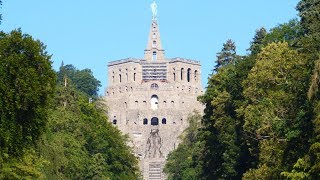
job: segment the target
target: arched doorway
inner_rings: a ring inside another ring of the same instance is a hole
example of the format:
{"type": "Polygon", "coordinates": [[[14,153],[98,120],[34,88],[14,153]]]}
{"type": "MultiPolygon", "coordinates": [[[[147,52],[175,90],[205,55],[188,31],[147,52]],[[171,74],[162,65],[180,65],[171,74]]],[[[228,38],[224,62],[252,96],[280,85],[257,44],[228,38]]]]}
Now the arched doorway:
{"type": "Polygon", "coordinates": [[[166,118],[163,118],[162,120],[162,124],[166,124],[166,118]]]}
{"type": "Polygon", "coordinates": [[[149,119],[145,118],[143,120],[143,125],[147,125],[148,124],[148,120],[149,119]]]}
{"type": "Polygon", "coordinates": [[[159,121],[157,117],[153,117],[151,120],[151,125],[153,126],[157,126],[159,123],[159,121]]]}
{"type": "Polygon", "coordinates": [[[152,95],[151,98],[151,109],[153,110],[157,110],[158,108],[158,96],[156,95],[152,95]]]}

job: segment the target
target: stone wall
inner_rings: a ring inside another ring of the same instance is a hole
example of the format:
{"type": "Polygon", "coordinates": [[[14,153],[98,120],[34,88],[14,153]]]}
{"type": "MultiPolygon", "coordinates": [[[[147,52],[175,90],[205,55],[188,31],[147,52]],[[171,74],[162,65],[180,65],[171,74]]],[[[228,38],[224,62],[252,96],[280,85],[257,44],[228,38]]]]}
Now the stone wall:
{"type": "Polygon", "coordinates": [[[187,118],[190,113],[194,110],[202,112],[204,107],[197,101],[197,97],[203,93],[200,80],[201,76],[200,64],[195,61],[177,58],[169,60],[161,61],[162,67],[166,67],[167,79],[157,80],[151,80],[147,81],[142,79],[142,66],[156,64],[156,62],[148,62],[144,60],[130,59],[116,61],[109,63],[108,72],[108,79],[109,85],[106,90],[106,101],[109,109],[108,114],[110,121],[124,133],[129,135],[130,141],[129,145],[133,147],[135,155],[140,158],[140,167],[145,180],[151,177],[161,176],[164,179],[164,175],[161,171],[159,176],[158,170],[163,168],[167,155],[179,145],[179,136],[188,125],[187,118]]]}

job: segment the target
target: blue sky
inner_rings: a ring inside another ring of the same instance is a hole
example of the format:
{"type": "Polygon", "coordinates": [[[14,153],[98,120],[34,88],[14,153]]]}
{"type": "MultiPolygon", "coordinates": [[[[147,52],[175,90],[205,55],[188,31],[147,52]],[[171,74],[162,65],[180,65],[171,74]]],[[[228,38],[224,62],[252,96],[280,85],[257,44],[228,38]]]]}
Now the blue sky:
{"type": "MultiPolygon", "coordinates": [[[[90,68],[101,82],[103,86],[100,90],[100,94],[104,94],[104,89],[107,84],[107,62],[129,57],[143,58],[146,45],[152,16],[150,6],[153,0],[124,0],[120,1],[102,0],[87,1],[83,0],[34,0],[30,1],[12,0],[4,0],[1,11],[3,18],[0,28],[6,32],[21,27],[23,32],[31,35],[35,38],[39,39],[47,45],[47,50],[52,56],[53,66],[57,71],[62,61],[66,64],[72,64],[79,69],[90,68]]],[[[202,84],[206,88],[207,78],[213,68],[216,55],[221,49],[223,43],[228,39],[235,40],[238,54],[245,55],[256,29],[263,27],[269,29],[298,16],[295,7],[299,0],[203,0],[196,1],[188,0],[157,0],[158,8],[158,19],[163,47],[168,58],[183,57],[200,61],[202,65],[202,84]]]]}

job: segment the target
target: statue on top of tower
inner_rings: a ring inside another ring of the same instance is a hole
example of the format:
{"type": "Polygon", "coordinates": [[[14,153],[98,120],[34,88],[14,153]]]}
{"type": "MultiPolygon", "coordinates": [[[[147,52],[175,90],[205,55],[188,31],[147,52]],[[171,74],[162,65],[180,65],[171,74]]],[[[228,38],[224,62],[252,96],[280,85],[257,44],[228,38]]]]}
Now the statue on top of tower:
{"type": "Polygon", "coordinates": [[[155,1],[153,1],[153,4],[152,2],[151,7],[153,15],[152,20],[157,20],[157,5],[155,1]]]}

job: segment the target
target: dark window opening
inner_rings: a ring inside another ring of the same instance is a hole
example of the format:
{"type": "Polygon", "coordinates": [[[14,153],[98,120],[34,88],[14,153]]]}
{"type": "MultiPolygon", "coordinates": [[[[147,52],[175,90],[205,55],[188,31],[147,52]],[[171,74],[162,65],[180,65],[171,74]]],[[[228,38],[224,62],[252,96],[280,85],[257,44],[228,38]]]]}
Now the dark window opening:
{"type": "Polygon", "coordinates": [[[159,121],[157,117],[153,117],[151,120],[151,125],[153,126],[157,126],[159,123],[159,121]]]}
{"type": "Polygon", "coordinates": [[[144,118],[146,119],[143,119],[143,124],[146,125],[148,124],[148,119],[144,118]]]}
{"type": "Polygon", "coordinates": [[[121,74],[119,74],[119,80],[120,84],[122,80],[121,78],[121,74]]]}
{"type": "Polygon", "coordinates": [[[181,82],[183,80],[184,68],[181,68],[181,82]]]}
{"type": "Polygon", "coordinates": [[[198,72],[199,71],[195,70],[194,75],[194,79],[197,83],[197,78],[198,72]]]}
{"type": "Polygon", "coordinates": [[[157,58],[157,52],[153,52],[153,56],[152,59],[154,62],[157,58]]]}
{"type": "Polygon", "coordinates": [[[190,82],[191,70],[192,69],[188,68],[187,73],[187,81],[190,82]]]}
{"type": "Polygon", "coordinates": [[[163,118],[162,120],[162,124],[166,124],[166,118],[163,118]]]}
{"type": "Polygon", "coordinates": [[[115,118],[113,121],[113,124],[117,124],[117,120],[115,118]]]}
{"type": "Polygon", "coordinates": [[[136,81],[136,73],[134,73],[133,80],[136,81]]]}
{"type": "Polygon", "coordinates": [[[151,85],[151,89],[153,89],[157,90],[159,88],[158,84],[154,83],[152,84],[151,85]]]}
{"type": "Polygon", "coordinates": [[[175,73],[173,73],[173,77],[174,81],[176,81],[176,77],[175,73]]]}

